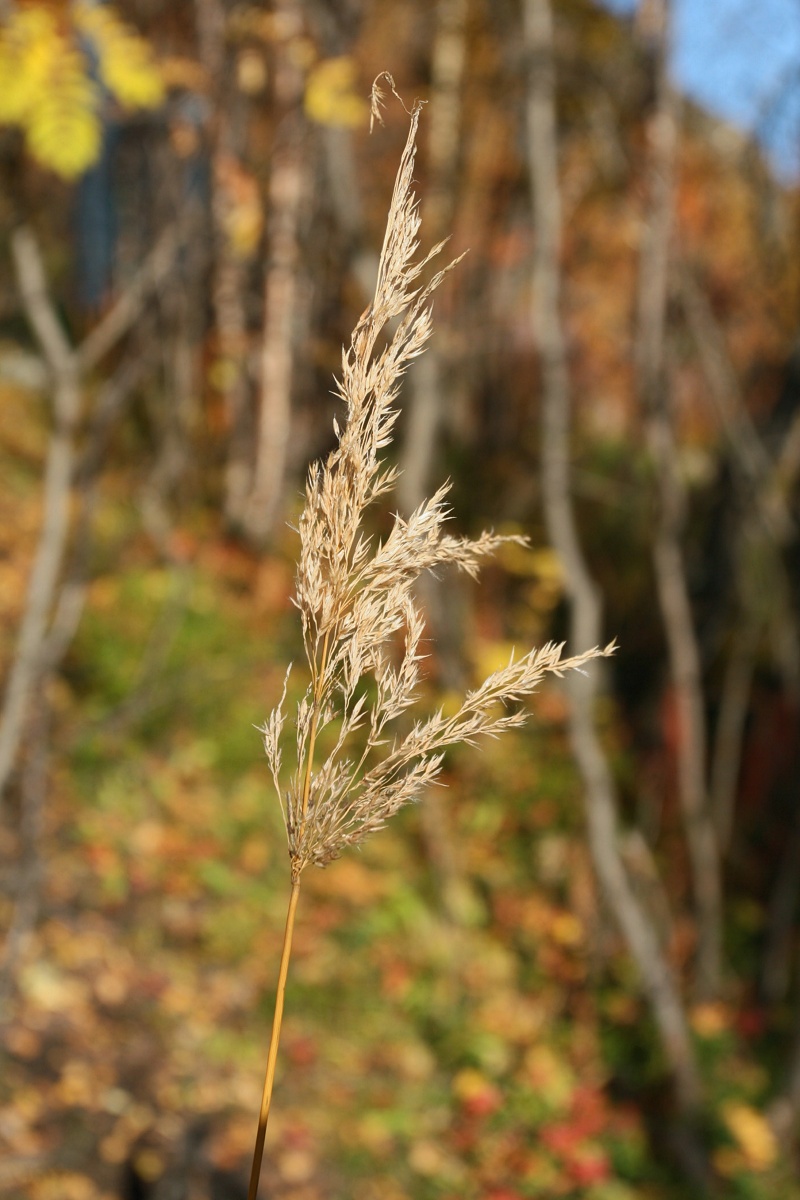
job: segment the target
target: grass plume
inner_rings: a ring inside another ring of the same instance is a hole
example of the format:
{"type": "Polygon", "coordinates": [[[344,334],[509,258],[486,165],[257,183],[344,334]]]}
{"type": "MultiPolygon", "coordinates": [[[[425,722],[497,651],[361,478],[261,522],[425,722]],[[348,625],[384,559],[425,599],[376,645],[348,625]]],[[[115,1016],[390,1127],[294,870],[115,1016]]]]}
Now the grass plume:
{"type": "MultiPolygon", "coordinates": [[[[273,1085],[294,921],[302,872],[310,864],[323,866],[379,828],[402,806],[417,799],[438,777],[447,747],[521,726],[527,716],[518,703],[534,691],[547,673],[560,674],[612,649],[592,650],[573,658],[562,658],[563,647],[551,643],[510,662],[469,693],[454,716],[439,711],[413,722],[403,733],[395,732],[397,719],[415,704],[421,668],[424,621],[413,594],[421,572],[449,563],[475,577],[482,559],[510,539],[487,532],[475,539],[446,534],[448,484],[441,487],[406,519],[397,515],[387,539],[377,543],[364,529],[367,510],[393,490],[398,471],[384,465],[381,454],[391,442],[401,381],[410,363],[421,354],[431,333],[431,296],[459,258],[422,283],[423,272],[445,243],[419,258],[420,211],[412,186],[421,103],[415,103],[392,197],[374,298],[359,320],[343,357],[337,392],[347,408],[343,428],[333,422],[338,444],[325,461],[311,467],[299,526],[300,546],[295,601],[301,617],[309,684],[295,711],[294,768],[284,772],[287,677],[281,700],[263,727],[265,749],[285,820],[291,869],[291,892],[279,976],[273,1028],[248,1199],[256,1198],[273,1085]],[[317,761],[320,734],[327,729],[325,758],[317,761]],[[393,652],[402,639],[402,654],[393,652]]],[[[379,116],[380,89],[373,87],[373,113],[379,116]]]]}

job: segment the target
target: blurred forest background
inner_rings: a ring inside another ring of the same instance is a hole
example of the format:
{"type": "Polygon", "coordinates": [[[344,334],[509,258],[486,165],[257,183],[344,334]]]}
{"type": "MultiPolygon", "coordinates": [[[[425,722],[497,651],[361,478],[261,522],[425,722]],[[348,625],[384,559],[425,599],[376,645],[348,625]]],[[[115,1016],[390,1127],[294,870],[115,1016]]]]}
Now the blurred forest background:
{"type": "Polygon", "coordinates": [[[394,100],[371,137],[367,99],[374,76],[390,69],[405,100],[426,99],[417,171],[425,247],[449,234],[453,253],[470,252],[436,297],[434,342],[407,379],[395,456],[403,472],[398,505],[409,512],[448,475],[454,482],[454,528],[526,534],[531,547],[508,546],[475,586],[450,576],[426,581],[431,705],[464,690],[518,647],[568,637],[576,651],[615,636],[620,648],[600,676],[541,691],[526,731],[447,759],[447,782],[357,853],[305,878],[261,1194],[295,1200],[658,1200],[704,1194],[744,1200],[800,1197],[800,809],[800,410],[798,198],[745,135],[687,102],[669,80],[669,0],[644,0],[625,18],[582,0],[170,0],[0,4],[0,926],[0,1195],[41,1200],[243,1196],[258,1107],[285,909],[286,841],[257,732],[303,646],[291,599],[304,471],[333,445],[332,375],[371,290],[407,118],[394,100]]]}

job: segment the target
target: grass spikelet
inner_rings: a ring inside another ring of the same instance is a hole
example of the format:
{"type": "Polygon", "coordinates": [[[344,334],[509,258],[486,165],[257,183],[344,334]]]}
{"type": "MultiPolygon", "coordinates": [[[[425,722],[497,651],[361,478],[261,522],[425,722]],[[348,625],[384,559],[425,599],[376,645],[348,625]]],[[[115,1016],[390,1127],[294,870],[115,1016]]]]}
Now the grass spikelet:
{"type": "MultiPolygon", "coordinates": [[[[409,111],[410,126],[393,191],[373,301],[359,319],[344,355],[337,391],[347,410],[343,428],[334,423],[337,444],[326,460],[311,467],[299,526],[300,546],[295,598],[302,626],[309,681],[294,717],[295,769],[284,773],[287,677],[280,702],[262,728],[266,753],[284,814],[290,863],[291,893],[279,977],[272,1035],[248,1199],[255,1200],[272,1092],[294,922],[302,872],[310,863],[322,867],[381,827],[398,809],[418,798],[438,778],[447,746],[498,735],[525,722],[519,702],[536,690],[545,675],[579,668],[614,646],[564,659],[563,647],[552,643],[511,661],[467,694],[457,713],[447,717],[440,711],[415,721],[404,733],[394,732],[396,720],[414,705],[421,672],[423,620],[413,595],[420,573],[450,563],[474,577],[483,558],[509,539],[488,532],[473,540],[446,533],[448,483],[405,519],[397,515],[385,541],[375,542],[365,530],[365,512],[394,488],[398,473],[382,463],[381,453],[392,440],[400,382],[410,363],[422,352],[431,333],[431,295],[460,259],[456,258],[422,284],[424,268],[443,250],[444,242],[418,258],[420,215],[412,184],[421,103],[409,111]],[[319,734],[328,727],[326,756],[317,762],[319,734]],[[403,654],[392,653],[399,638],[403,638],[403,654]]],[[[381,90],[373,88],[373,115],[380,119],[381,90]]]]}

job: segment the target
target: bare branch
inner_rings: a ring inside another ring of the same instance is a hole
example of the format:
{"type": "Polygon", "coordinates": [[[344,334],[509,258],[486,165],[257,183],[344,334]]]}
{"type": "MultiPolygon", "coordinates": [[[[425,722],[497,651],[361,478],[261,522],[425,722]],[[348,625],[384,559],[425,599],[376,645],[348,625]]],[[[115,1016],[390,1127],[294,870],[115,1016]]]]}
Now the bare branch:
{"type": "Polygon", "coordinates": [[[38,340],[50,372],[56,378],[63,373],[75,373],[76,365],[73,352],[49,295],[42,258],[33,232],[23,225],[13,233],[11,243],[19,290],[28,318],[38,340]]]}
{"type": "Polygon", "coordinates": [[[96,367],[100,361],[121,339],[137,321],[149,296],[164,280],[174,266],[181,243],[181,230],[177,223],[166,228],[134,277],[121,293],[114,305],[82,342],[77,352],[77,366],[84,375],[96,367]]]}
{"type": "Polygon", "coordinates": [[[50,618],[65,554],[69,529],[69,499],[75,463],[74,433],[81,401],[76,358],[69,346],[46,288],[43,264],[34,236],[28,229],[20,229],[12,237],[12,251],[19,287],[26,313],[39,341],[53,380],[55,423],[48,448],[45,470],[43,522],[26,596],[23,619],[0,713],[0,798],[4,792],[16,758],[31,695],[42,668],[42,657],[50,618]]]}

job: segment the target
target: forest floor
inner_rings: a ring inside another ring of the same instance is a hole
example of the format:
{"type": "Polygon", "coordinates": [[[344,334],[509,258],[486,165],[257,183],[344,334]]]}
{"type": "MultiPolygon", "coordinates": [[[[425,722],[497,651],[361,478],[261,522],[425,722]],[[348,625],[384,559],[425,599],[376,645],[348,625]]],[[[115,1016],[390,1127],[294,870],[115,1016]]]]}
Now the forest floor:
{"type": "MultiPolygon", "coordinates": [[[[174,534],[176,565],[164,567],[136,527],[128,480],[110,478],[105,484],[86,614],[50,698],[56,717],[44,836],[41,920],[24,953],[0,1035],[0,1195],[11,1200],[110,1200],[120,1196],[126,1169],[157,1186],[171,1176],[203,1170],[246,1181],[254,1138],[288,890],[286,839],[256,727],[278,700],[287,663],[302,657],[292,600],[292,549],[260,560],[224,540],[204,518],[174,534]]],[[[562,693],[548,685],[534,701],[532,724],[517,735],[448,757],[445,787],[335,865],[305,874],[261,1194],[295,1200],[663,1200],[688,1193],[658,1151],[674,1122],[636,982],[598,898],[584,838],[580,787],[569,757],[562,693]]],[[[757,1031],[733,1003],[700,1006],[691,1016],[710,1090],[706,1140],[726,1198],[797,1197],[762,1111],[772,1081],[750,1048],[757,1031]]],[[[20,393],[8,393],[0,422],[3,486],[0,498],[0,621],[4,662],[10,657],[38,526],[42,414],[26,418],[20,393]]],[[[470,657],[480,669],[508,655],[477,614],[470,657]]],[[[0,848],[7,863],[18,850],[11,811],[0,848]]]]}

